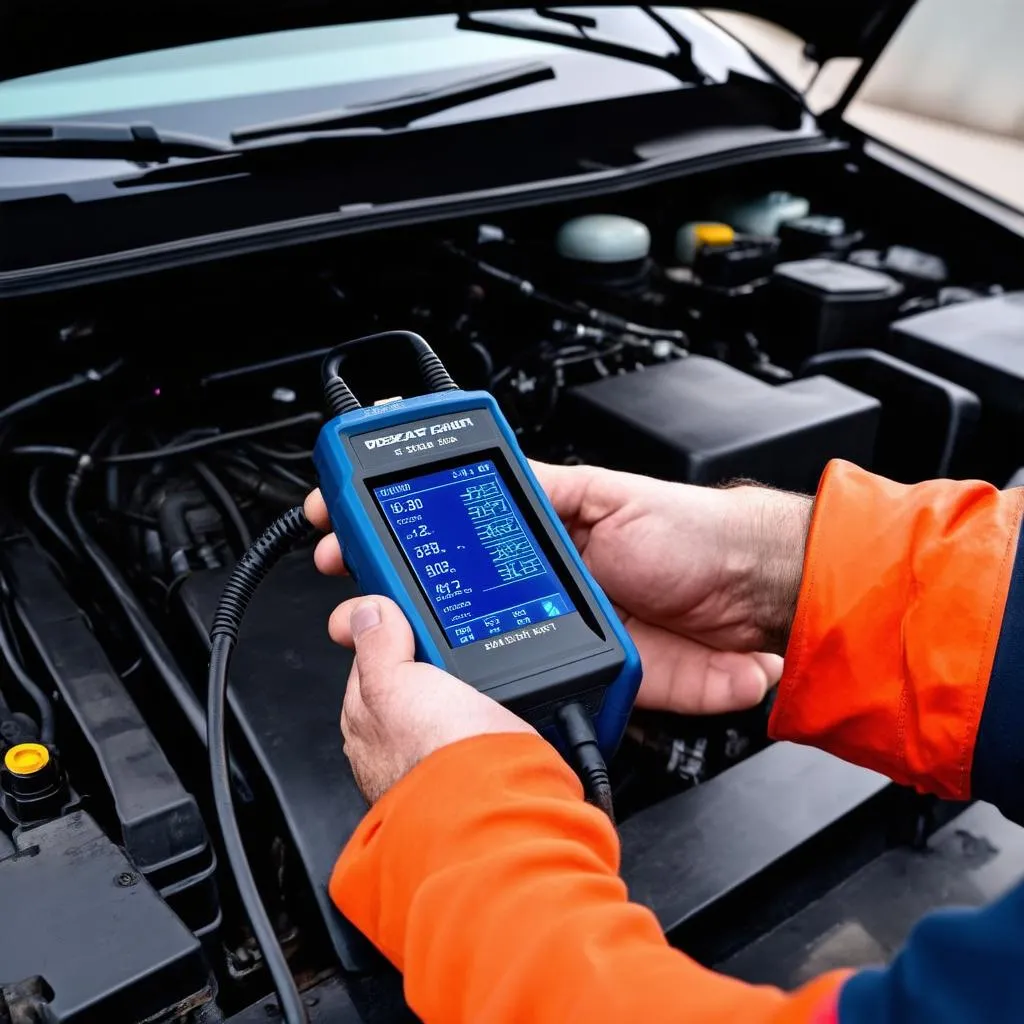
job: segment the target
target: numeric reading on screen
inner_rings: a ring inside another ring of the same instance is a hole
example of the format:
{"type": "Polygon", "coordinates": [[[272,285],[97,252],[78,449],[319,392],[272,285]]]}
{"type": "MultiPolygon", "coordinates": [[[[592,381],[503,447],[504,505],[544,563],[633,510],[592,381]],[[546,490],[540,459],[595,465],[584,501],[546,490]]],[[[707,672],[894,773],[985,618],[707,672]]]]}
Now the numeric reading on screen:
{"type": "Polygon", "coordinates": [[[561,616],[576,610],[566,590],[550,564],[493,460],[482,460],[374,488],[373,493],[451,645],[460,646],[561,616]]]}

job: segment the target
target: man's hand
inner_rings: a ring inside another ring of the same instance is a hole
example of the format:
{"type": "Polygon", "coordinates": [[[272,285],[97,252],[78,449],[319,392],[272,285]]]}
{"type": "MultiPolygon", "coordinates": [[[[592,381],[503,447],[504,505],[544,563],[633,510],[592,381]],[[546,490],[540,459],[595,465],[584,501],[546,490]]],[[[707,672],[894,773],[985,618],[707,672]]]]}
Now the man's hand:
{"type": "MultiPolygon", "coordinates": [[[[592,467],[566,467],[535,463],[533,469],[595,578],[618,609],[641,654],[645,674],[637,705],[656,709],[699,714],[738,710],[756,705],[780,678],[784,651],[800,585],[803,555],[812,504],[810,498],[755,486],[714,489],[674,483],[592,467]]],[[[330,562],[326,549],[320,559],[330,562]]]]}
{"type": "Polygon", "coordinates": [[[385,597],[355,598],[339,606],[330,617],[331,638],[355,651],[355,658],[348,682],[341,715],[341,728],[357,784],[371,805],[429,753],[461,739],[491,733],[534,732],[528,724],[475,689],[434,666],[415,662],[413,633],[398,607],[385,597]]]}
{"type": "MultiPolygon", "coordinates": [[[[799,587],[811,502],[808,498],[756,487],[706,489],[589,467],[561,467],[535,463],[534,470],[599,584],[618,608],[640,651],[645,676],[638,700],[640,706],[686,713],[717,713],[755,706],[781,675],[781,659],[776,654],[784,649],[799,587]]],[[[318,569],[331,575],[344,572],[343,557],[334,534],[328,534],[318,545],[315,558],[318,569]]],[[[322,529],[329,530],[329,520],[320,493],[315,491],[306,502],[306,515],[322,529]]],[[[331,636],[343,643],[345,635],[336,616],[332,621],[331,636]]]]}

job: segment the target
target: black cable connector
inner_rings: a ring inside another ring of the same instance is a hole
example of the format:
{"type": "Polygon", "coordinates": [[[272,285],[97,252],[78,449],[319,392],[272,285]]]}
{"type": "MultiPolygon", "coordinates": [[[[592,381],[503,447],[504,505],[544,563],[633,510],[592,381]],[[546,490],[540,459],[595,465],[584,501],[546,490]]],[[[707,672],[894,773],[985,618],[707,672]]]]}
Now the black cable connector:
{"type": "Polygon", "coordinates": [[[582,704],[575,702],[561,706],[556,713],[556,722],[567,749],[569,759],[583,783],[588,800],[605,813],[614,825],[615,821],[611,783],[607,765],[599,747],[591,720],[582,704]]]}
{"type": "Polygon", "coordinates": [[[207,738],[213,798],[227,856],[235,878],[240,897],[278,994],[283,1016],[287,1024],[306,1024],[308,1017],[305,1006],[271,922],[261,900],[244,847],[233,803],[226,735],[226,696],[229,664],[246,610],[261,581],[279,560],[298,543],[312,538],[317,530],[306,520],[302,507],[294,507],[280,517],[257,538],[236,565],[223,591],[212,625],[208,686],[207,721],[207,738]]]}

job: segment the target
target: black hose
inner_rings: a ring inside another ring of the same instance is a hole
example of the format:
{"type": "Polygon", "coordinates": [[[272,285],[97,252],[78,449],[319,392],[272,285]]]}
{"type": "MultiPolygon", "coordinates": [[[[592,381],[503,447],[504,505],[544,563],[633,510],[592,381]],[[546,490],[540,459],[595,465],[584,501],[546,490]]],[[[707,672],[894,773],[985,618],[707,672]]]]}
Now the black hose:
{"type": "MultiPolygon", "coordinates": [[[[272,433],[308,423],[320,423],[324,417],[318,412],[310,411],[280,420],[217,434],[182,443],[141,451],[111,454],[91,460],[108,466],[159,461],[163,459],[178,457],[227,445],[237,441],[272,433]]],[[[9,454],[24,456],[50,456],[78,460],[83,457],[83,452],[67,446],[43,445],[21,445],[10,449],[9,454]]]]}
{"type": "Polygon", "coordinates": [[[253,442],[248,447],[259,454],[279,462],[300,461],[310,462],[313,454],[311,450],[297,450],[295,451],[274,449],[268,446],[259,443],[253,442]]]}
{"type": "Polygon", "coordinates": [[[77,561],[81,555],[68,536],[46,509],[43,503],[40,491],[41,477],[44,469],[40,466],[32,471],[29,479],[28,494],[30,505],[35,515],[59,542],[77,561]]]}
{"type": "Polygon", "coordinates": [[[0,422],[33,408],[54,397],[66,392],[75,390],[84,385],[100,382],[114,372],[123,364],[123,360],[119,359],[104,369],[98,370],[93,369],[85,372],[76,374],[64,381],[41,390],[18,400],[0,411],[0,422]]]}
{"type": "Polygon", "coordinates": [[[158,511],[159,529],[167,549],[169,566],[175,575],[186,573],[191,569],[190,561],[188,556],[195,546],[186,517],[188,511],[203,507],[204,503],[202,496],[179,492],[168,495],[161,503],[158,511]]]}
{"type": "Polygon", "coordinates": [[[239,894],[277,991],[283,1017],[290,1024],[306,1024],[309,1016],[272,924],[260,897],[244,847],[233,803],[229,774],[226,729],[226,697],[230,659],[247,608],[260,582],[283,555],[297,543],[312,537],[316,530],[306,519],[301,507],[294,507],[280,517],[258,537],[238,562],[224,589],[213,621],[208,685],[207,738],[213,797],[226,853],[236,881],[239,894]]]}
{"type": "Polygon", "coordinates": [[[10,449],[10,454],[36,457],[40,456],[57,457],[68,459],[79,459],[82,453],[78,450],[67,446],[51,445],[21,445],[10,449]]]}
{"type": "Polygon", "coordinates": [[[318,423],[323,419],[319,412],[306,412],[280,420],[239,429],[147,451],[112,454],[100,460],[106,465],[156,461],[165,458],[177,457],[212,448],[221,447],[236,441],[271,433],[309,423],[318,423]]]}
{"type": "MultiPolygon", "coordinates": [[[[95,566],[121,607],[143,651],[185,716],[190,726],[203,743],[207,739],[207,722],[202,706],[163,639],[146,614],[140,602],[116,566],[86,529],[77,512],[77,499],[83,475],[89,464],[83,462],[69,478],[65,502],[66,516],[81,547],[95,566]]],[[[236,785],[248,801],[252,799],[251,791],[237,767],[233,764],[232,769],[236,785]]]]}
{"type": "Polygon", "coordinates": [[[221,480],[205,462],[198,460],[193,463],[193,467],[211,497],[230,524],[236,536],[239,552],[244,552],[252,543],[251,532],[235,500],[221,480]]]}
{"type": "MultiPolygon", "coordinates": [[[[7,618],[6,614],[0,614],[0,652],[12,674],[26,695],[36,707],[41,744],[52,746],[55,739],[55,718],[53,705],[43,689],[28,674],[22,664],[15,648],[13,636],[13,625],[7,618]]],[[[3,580],[2,588],[5,599],[11,600],[7,585],[3,580]]]]}
{"type": "Polygon", "coordinates": [[[303,481],[299,481],[293,489],[267,477],[256,468],[233,462],[225,462],[223,471],[256,499],[274,505],[288,507],[301,501],[310,487],[303,481]]]}
{"type": "Polygon", "coordinates": [[[290,483],[301,489],[304,494],[312,489],[312,484],[294,471],[285,466],[275,462],[267,462],[267,468],[281,479],[290,483]]]}

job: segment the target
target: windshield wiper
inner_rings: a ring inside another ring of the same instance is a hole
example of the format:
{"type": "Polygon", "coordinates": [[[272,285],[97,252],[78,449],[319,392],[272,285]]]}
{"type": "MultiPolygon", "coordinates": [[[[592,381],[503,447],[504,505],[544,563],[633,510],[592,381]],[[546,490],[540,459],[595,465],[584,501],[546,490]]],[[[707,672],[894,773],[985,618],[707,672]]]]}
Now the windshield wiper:
{"type": "Polygon", "coordinates": [[[555,78],[555,71],[549,64],[532,62],[488,74],[461,80],[435,89],[421,90],[366,103],[352,105],[342,110],[322,113],[310,117],[279,121],[239,129],[231,133],[232,142],[239,143],[284,135],[328,132],[362,128],[386,130],[404,128],[416,120],[478,100],[555,78]]]}
{"type": "Polygon", "coordinates": [[[457,29],[531,40],[620,59],[665,71],[684,83],[701,85],[707,83],[707,77],[693,60],[691,44],[670,22],[650,6],[642,5],[638,9],[660,27],[675,48],[675,52],[661,55],[626,44],[603,40],[586,35],[586,31],[599,28],[599,21],[591,15],[581,15],[544,7],[535,8],[532,13],[539,19],[563,24],[577,32],[571,35],[565,31],[532,26],[513,20],[492,20],[469,13],[460,14],[457,21],[457,29]]]}
{"type": "Polygon", "coordinates": [[[189,159],[221,155],[232,151],[231,147],[213,140],[184,133],[160,131],[150,124],[135,124],[71,122],[56,122],[51,124],[0,124],[0,156],[35,156],[53,158],[120,159],[136,162],[166,162],[173,157],[189,159]]]}

